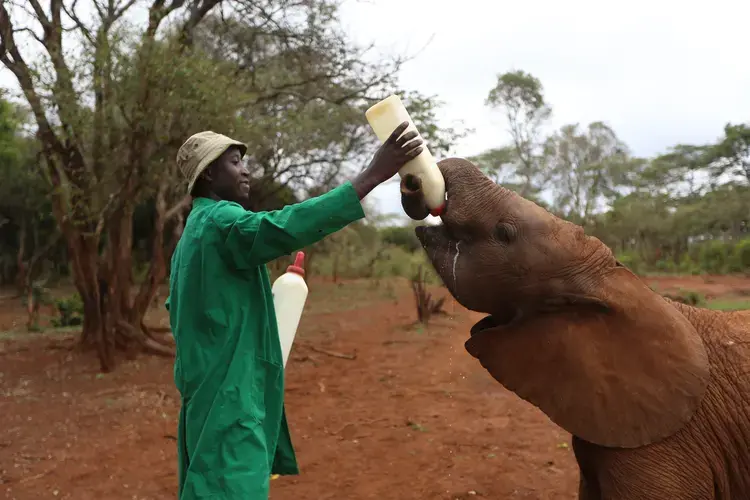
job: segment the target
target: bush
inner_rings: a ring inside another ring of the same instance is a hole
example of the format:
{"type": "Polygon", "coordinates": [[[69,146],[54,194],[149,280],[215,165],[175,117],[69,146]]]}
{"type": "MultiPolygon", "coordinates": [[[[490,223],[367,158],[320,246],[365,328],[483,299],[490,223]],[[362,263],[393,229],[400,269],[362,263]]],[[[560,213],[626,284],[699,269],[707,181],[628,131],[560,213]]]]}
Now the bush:
{"type": "Polygon", "coordinates": [[[655,266],[658,271],[666,273],[673,273],[677,270],[677,266],[674,261],[675,260],[669,259],[661,259],[656,262],[655,266]]]}
{"type": "Polygon", "coordinates": [[[699,292],[692,290],[680,290],[677,294],[673,294],[665,293],[664,296],[674,301],[683,303],[688,305],[697,306],[703,306],[705,303],[705,296],[699,292]]]}
{"type": "Polygon", "coordinates": [[[722,274],[728,272],[729,262],[729,258],[731,247],[724,242],[717,240],[713,240],[704,243],[701,247],[699,252],[700,266],[703,271],[714,274],[722,274]]]}
{"type": "Polygon", "coordinates": [[[386,227],[380,230],[380,234],[383,242],[388,245],[397,246],[402,248],[406,251],[412,253],[422,249],[421,244],[415,234],[414,228],[410,227],[396,226],[386,227]]]}
{"type": "Polygon", "coordinates": [[[696,275],[701,274],[701,269],[699,265],[694,261],[688,253],[684,253],[677,267],[678,267],[679,272],[685,274],[696,275]]]}
{"type": "Polygon", "coordinates": [[[52,324],[56,327],[80,326],[83,322],[83,304],[80,297],[77,293],[73,295],[65,298],[56,300],[55,304],[59,317],[52,320],[52,324]]]}
{"type": "Polygon", "coordinates": [[[636,274],[640,274],[645,270],[643,261],[640,256],[635,252],[630,251],[626,251],[621,253],[616,256],[619,262],[636,274]]]}
{"type": "Polygon", "coordinates": [[[736,272],[746,272],[750,271],[750,239],[742,239],[734,246],[732,254],[731,263],[732,270],[736,272]]]}

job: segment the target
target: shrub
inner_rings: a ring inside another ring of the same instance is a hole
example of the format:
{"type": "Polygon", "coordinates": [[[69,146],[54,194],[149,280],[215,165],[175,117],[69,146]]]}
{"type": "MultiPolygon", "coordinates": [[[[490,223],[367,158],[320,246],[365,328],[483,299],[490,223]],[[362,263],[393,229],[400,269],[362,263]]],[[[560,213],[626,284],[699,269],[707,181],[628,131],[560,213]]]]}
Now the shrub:
{"type": "Polygon", "coordinates": [[[667,293],[662,295],[668,298],[675,301],[694,306],[701,306],[705,304],[705,296],[699,292],[692,290],[681,290],[675,294],[671,294],[667,293]]]}
{"type": "Polygon", "coordinates": [[[72,295],[55,301],[55,304],[59,317],[52,320],[52,324],[57,327],[62,327],[77,326],[83,324],[83,304],[80,297],[77,293],[72,295]]]}
{"type": "Polygon", "coordinates": [[[701,245],[699,256],[700,260],[700,266],[703,271],[714,274],[722,274],[727,272],[729,265],[730,245],[718,240],[712,240],[701,245]]]}
{"type": "Polygon", "coordinates": [[[641,274],[645,270],[643,261],[640,256],[636,252],[628,251],[627,252],[623,252],[617,255],[617,259],[626,267],[630,269],[633,273],[637,274],[641,274]]]}
{"type": "Polygon", "coordinates": [[[695,262],[688,253],[684,253],[677,267],[680,273],[693,275],[697,275],[701,273],[701,269],[698,263],[695,262]]]}
{"type": "Polygon", "coordinates": [[[746,272],[750,271],[750,239],[742,239],[734,247],[732,253],[732,270],[736,272],[746,272]]]}
{"type": "Polygon", "coordinates": [[[677,267],[676,263],[671,259],[659,259],[655,264],[656,269],[661,272],[668,273],[672,273],[676,271],[677,267]]]}
{"type": "Polygon", "coordinates": [[[384,244],[401,247],[406,251],[412,253],[421,250],[421,244],[417,238],[414,230],[412,227],[393,226],[380,229],[380,235],[384,244]]]}

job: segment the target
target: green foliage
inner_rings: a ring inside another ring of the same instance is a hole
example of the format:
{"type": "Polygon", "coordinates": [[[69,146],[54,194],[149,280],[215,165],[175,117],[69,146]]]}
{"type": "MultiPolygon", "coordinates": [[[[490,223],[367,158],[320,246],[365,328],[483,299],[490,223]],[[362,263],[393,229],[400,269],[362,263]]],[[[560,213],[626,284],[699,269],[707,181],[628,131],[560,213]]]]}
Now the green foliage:
{"type": "Polygon", "coordinates": [[[724,136],[718,143],[706,147],[702,164],[709,165],[713,175],[717,177],[725,173],[738,177],[750,182],[750,124],[726,124],[724,131],[724,136]]]}
{"type": "Polygon", "coordinates": [[[750,239],[743,239],[734,246],[732,254],[732,265],[734,269],[739,272],[746,272],[750,271],[750,239]]]}
{"type": "Polygon", "coordinates": [[[731,311],[746,310],[750,309],[750,300],[738,298],[723,298],[709,301],[706,305],[707,308],[720,311],[731,311]]]}
{"type": "Polygon", "coordinates": [[[694,261],[688,253],[685,253],[680,260],[677,268],[679,273],[692,275],[696,275],[701,274],[702,271],[700,265],[694,261]]]}
{"type": "Polygon", "coordinates": [[[701,269],[712,274],[721,274],[729,271],[729,258],[731,250],[731,245],[718,240],[712,240],[701,245],[699,255],[701,269]]]}
{"type": "Polygon", "coordinates": [[[55,327],[65,327],[82,325],[84,312],[83,303],[78,293],[56,300],[55,305],[59,317],[53,318],[52,323],[55,327]]]}
{"type": "Polygon", "coordinates": [[[421,244],[416,236],[413,228],[408,226],[391,226],[380,229],[379,232],[384,244],[400,247],[408,252],[414,252],[421,249],[421,244]]]}
{"type": "Polygon", "coordinates": [[[620,263],[632,271],[637,274],[643,273],[645,271],[645,267],[643,262],[640,256],[635,252],[630,251],[626,251],[618,254],[616,256],[620,263]]]}
{"type": "Polygon", "coordinates": [[[689,290],[681,289],[675,294],[665,294],[665,296],[671,299],[688,305],[700,307],[706,305],[706,300],[705,296],[701,293],[694,290],[689,290]]]}
{"type": "Polygon", "coordinates": [[[521,70],[517,70],[498,75],[495,87],[490,90],[485,102],[490,107],[504,112],[511,140],[509,145],[493,149],[474,158],[482,169],[494,180],[516,191],[522,196],[535,198],[546,185],[550,177],[550,172],[545,160],[544,147],[544,140],[541,134],[542,128],[551,115],[551,109],[546,102],[541,81],[532,75],[521,70]]]}

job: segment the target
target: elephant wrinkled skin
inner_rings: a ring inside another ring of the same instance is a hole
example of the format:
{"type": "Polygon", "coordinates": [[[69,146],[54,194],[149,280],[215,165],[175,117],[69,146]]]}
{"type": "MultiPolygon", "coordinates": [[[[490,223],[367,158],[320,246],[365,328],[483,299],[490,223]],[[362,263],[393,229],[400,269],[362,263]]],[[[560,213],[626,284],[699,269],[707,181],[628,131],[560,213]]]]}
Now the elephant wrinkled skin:
{"type": "MultiPolygon", "coordinates": [[[[467,160],[447,159],[438,164],[446,180],[447,202],[442,225],[417,228],[417,234],[434,267],[453,296],[466,308],[489,315],[473,327],[465,348],[500,383],[543,411],[551,420],[573,435],[573,447],[580,471],[580,499],[659,500],[750,499],[750,313],[715,312],[672,302],[656,293],[617,261],[608,247],[576,226],[493,182],[467,160]]],[[[423,220],[427,215],[417,178],[406,177],[401,181],[402,205],[411,219],[423,220]]]]}

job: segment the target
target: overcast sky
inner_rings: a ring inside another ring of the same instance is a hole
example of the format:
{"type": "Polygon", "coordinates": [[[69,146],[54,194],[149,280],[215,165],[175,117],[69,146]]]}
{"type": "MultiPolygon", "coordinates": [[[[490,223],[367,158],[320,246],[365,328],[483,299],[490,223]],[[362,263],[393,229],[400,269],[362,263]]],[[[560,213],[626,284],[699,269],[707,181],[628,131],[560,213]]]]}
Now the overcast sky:
{"type": "MultiPolygon", "coordinates": [[[[341,11],[345,29],[361,44],[373,42],[385,53],[412,53],[424,49],[404,69],[400,79],[403,88],[437,96],[446,103],[439,117],[446,126],[459,119],[476,131],[454,147],[456,156],[469,156],[508,141],[502,116],[485,108],[484,100],[500,72],[521,68],[539,78],[544,86],[547,99],[553,108],[553,125],[606,120],[637,155],[646,156],[662,152],[676,143],[706,143],[720,136],[725,122],[750,122],[750,63],[747,56],[750,4],[744,0],[681,1],[671,0],[631,0],[616,4],[599,0],[465,0],[448,2],[444,0],[347,0],[341,11]]],[[[378,188],[370,197],[380,211],[401,214],[397,184],[389,183],[378,188]]],[[[13,78],[4,70],[0,76],[0,85],[11,83],[13,78]]]]}
{"type": "MultiPolygon", "coordinates": [[[[453,153],[465,157],[504,143],[508,139],[502,117],[484,107],[484,99],[501,72],[520,68],[540,78],[553,111],[553,125],[601,120],[610,124],[636,155],[648,156],[660,153],[676,143],[706,143],[719,137],[726,122],[750,122],[750,61],[747,55],[750,13],[750,2],[739,0],[688,1],[662,0],[615,2],[580,0],[467,0],[448,2],[444,0],[376,0],[344,4],[343,17],[346,29],[362,43],[373,41],[385,51],[414,52],[433,40],[402,72],[402,87],[436,95],[446,103],[440,117],[447,124],[461,119],[476,132],[459,143],[453,153]]],[[[371,195],[381,211],[400,213],[397,185],[383,185],[371,195]]]]}

